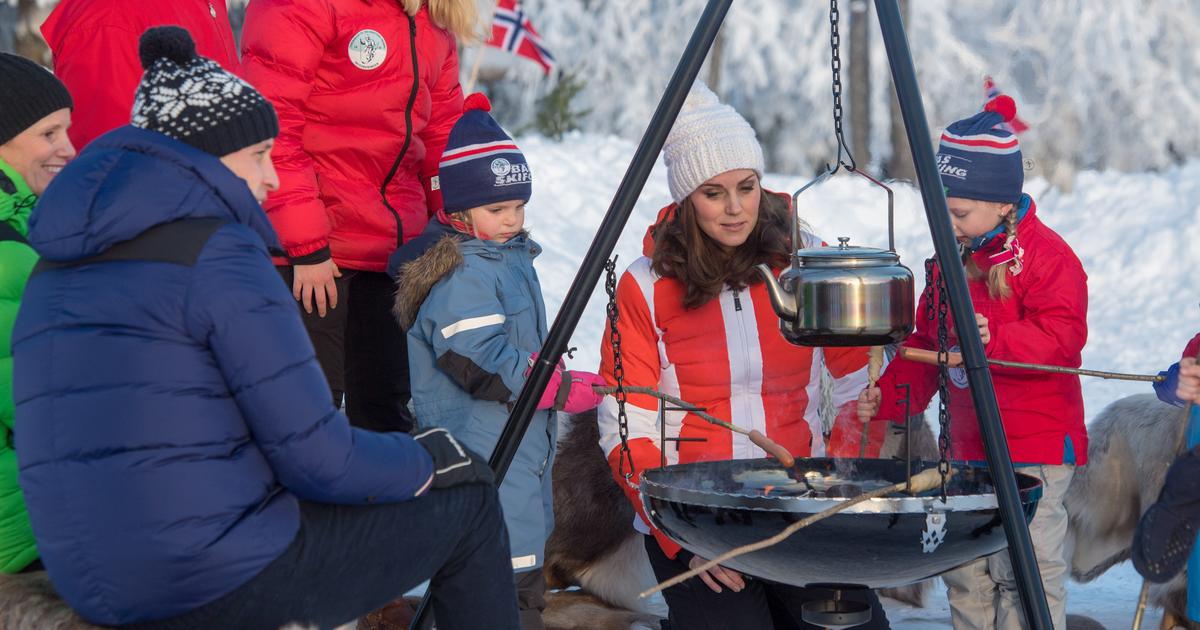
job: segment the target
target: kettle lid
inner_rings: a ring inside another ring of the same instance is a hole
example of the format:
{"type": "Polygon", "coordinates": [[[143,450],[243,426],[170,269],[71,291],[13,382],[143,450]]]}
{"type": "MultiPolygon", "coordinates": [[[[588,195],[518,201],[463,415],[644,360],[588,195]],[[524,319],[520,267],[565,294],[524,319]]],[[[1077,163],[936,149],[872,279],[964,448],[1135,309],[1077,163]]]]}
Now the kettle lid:
{"type": "Polygon", "coordinates": [[[890,266],[899,264],[899,256],[895,251],[870,247],[853,246],[849,245],[849,237],[838,237],[838,246],[810,247],[795,251],[795,257],[803,267],[867,267],[890,266]]]}

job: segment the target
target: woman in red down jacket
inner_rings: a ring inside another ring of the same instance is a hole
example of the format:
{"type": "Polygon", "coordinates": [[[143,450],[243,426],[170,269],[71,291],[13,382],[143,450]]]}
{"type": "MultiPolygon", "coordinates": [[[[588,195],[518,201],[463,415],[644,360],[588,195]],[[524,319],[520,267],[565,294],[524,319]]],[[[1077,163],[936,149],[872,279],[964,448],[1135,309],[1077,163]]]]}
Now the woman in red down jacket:
{"type": "Polygon", "coordinates": [[[422,231],[430,215],[441,206],[435,173],[448,134],[463,105],[455,38],[474,38],[478,18],[474,0],[254,0],[248,6],[242,42],[243,76],[275,104],[282,126],[273,155],[282,186],[264,205],[287,255],[275,261],[298,302],[337,405],[345,393],[346,412],[355,425],[378,430],[408,430],[412,426],[406,410],[409,395],[405,338],[391,314],[393,283],[384,272],[389,253],[422,231]]]}

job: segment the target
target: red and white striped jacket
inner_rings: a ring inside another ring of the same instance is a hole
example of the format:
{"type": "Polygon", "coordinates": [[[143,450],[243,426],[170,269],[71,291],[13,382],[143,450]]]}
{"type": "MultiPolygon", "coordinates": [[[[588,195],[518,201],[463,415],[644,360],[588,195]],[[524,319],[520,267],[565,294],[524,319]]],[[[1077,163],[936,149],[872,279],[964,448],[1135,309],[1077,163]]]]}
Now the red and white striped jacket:
{"type": "MultiPolygon", "coordinates": [[[[835,378],[835,405],[854,399],[866,384],[867,348],[811,348],[792,345],[783,338],[763,282],[738,290],[726,289],[700,308],[688,309],[683,306],[685,287],[678,279],[660,277],[650,268],[651,239],[647,239],[646,255],[632,263],[618,282],[617,297],[624,385],[655,388],[703,408],[708,414],[743,427],[760,430],[797,456],[822,456],[826,452],[818,412],[820,371],[823,362],[835,378]]],[[[636,473],[661,466],[662,438],[696,438],[700,441],[670,442],[665,452],[667,464],[764,457],[763,453],[743,436],[708,423],[688,411],[666,411],[664,427],[659,426],[658,399],[642,394],[628,394],[628,440],[636,473]]],[[[615,398],[607,395],[599,409],[600,440],[618,482],[633,503],[643,522],[649,524],[636,491],[619,474],[620,442],[615,398]]],[[[614,386],[612,344],[606,331],[600,373],[614,386]]],[[[673,558],[680,548],[659,531],[653,531],[667,555],[673,558]]],[[[670,205],[660,213],[660,222],[676,208],[670,205]]],[[[813,245],[821,240],[810,236],[813,245]]]]}

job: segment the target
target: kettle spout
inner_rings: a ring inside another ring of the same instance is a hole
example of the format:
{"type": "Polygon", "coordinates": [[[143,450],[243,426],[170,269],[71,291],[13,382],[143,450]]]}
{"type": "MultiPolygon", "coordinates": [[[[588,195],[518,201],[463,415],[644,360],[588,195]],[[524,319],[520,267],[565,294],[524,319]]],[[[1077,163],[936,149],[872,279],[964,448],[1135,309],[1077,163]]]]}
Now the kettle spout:
{"type": "Polygon", "coordinates": [[[756,269],[763,277],[770,299],[772,307],[780,319],[789,322],[795,322],[798,318],[798,312],[793,299],[788,299],[792,296],[784,291],[770,267],[765,264],[757,264],[756,269]]]}

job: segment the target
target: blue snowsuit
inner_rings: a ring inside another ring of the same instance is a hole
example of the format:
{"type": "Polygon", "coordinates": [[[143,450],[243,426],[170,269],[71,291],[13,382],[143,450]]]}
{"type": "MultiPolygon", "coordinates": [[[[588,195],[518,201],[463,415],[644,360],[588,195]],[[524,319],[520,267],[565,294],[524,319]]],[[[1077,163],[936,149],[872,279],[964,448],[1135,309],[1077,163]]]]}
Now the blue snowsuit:
{"type": "MultiPolygon", "coordinates": [[[[541,248],[523,233],[503,244],[476,239],[460,242],[452,236],[442,240],[420,259],[421,269],[410,268],[405,273],[423,275],[426,283],[436,282],[420,305],[408,334],[413,408],[420,425],[446,427],[467,447],[487,457],[492,452],[509,415],[510,407],[524,384],[531,354],[539,350],[547,335],[545,308],[533,262],[541,248]],[[461,261],[451,252],[456,244],[461,261]]],[[[528,571],[542,566],[545,542],[553,526],[551,474],[557,430],[553,411],[536,411],[499,492],[510,539],[514,571],[528,571]]],[[[402,288],[397,299],[406,299],[402,288]]]]}

